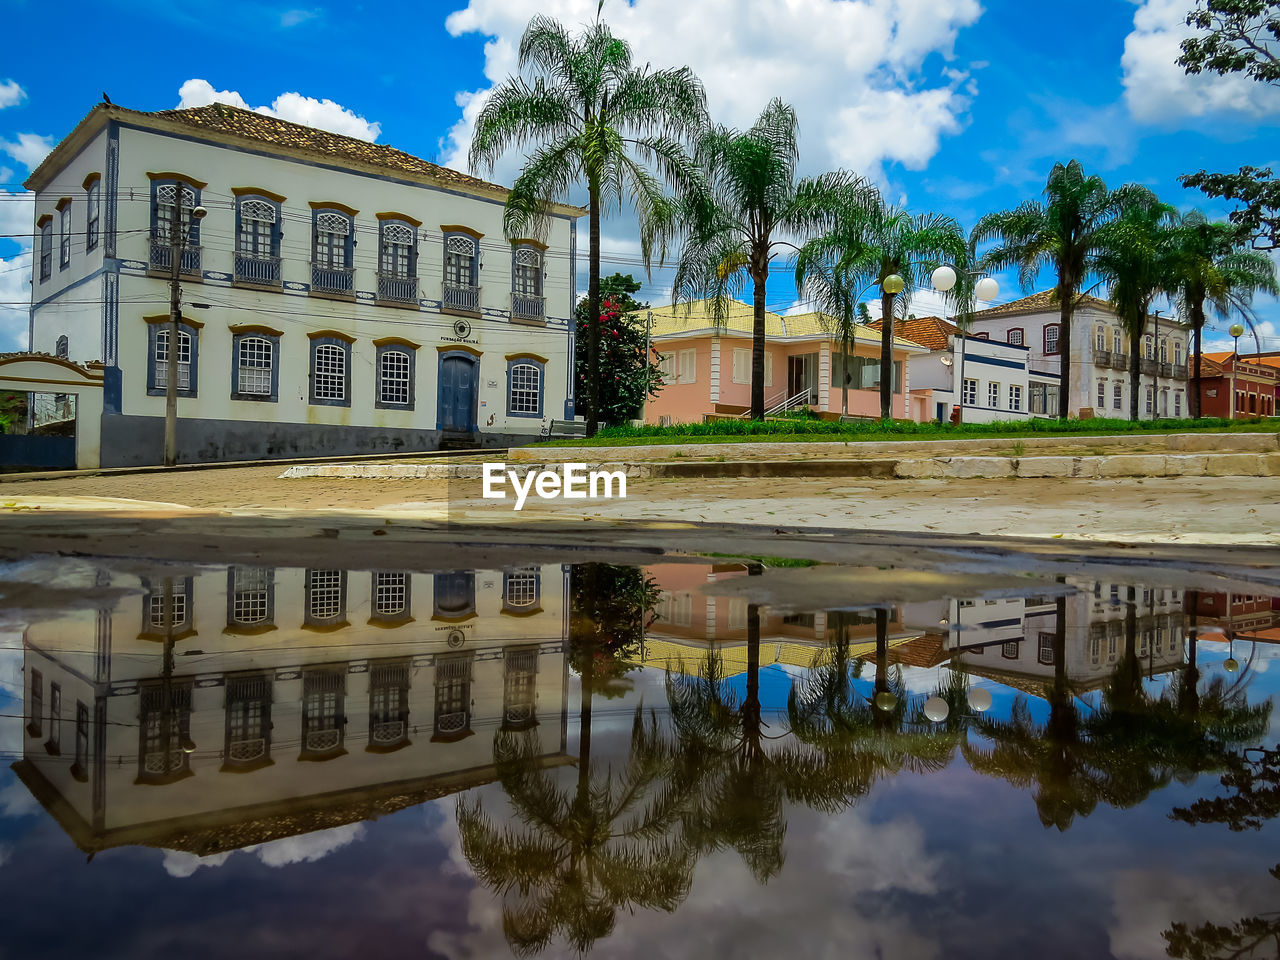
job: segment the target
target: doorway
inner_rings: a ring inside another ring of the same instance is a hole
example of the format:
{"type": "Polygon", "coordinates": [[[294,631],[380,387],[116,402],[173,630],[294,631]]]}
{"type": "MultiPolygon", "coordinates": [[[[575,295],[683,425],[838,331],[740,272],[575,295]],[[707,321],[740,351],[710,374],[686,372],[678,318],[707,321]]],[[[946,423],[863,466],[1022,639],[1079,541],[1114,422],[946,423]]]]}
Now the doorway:
{"type": "Polygon", "coordinates": [[[788,371],[788,379],[787,400],[802,394],[807,393],[806,403],[816,405],[819,399],[818,384],[818,367],[819,353],[792,355],[787,357],[788,371]]]}

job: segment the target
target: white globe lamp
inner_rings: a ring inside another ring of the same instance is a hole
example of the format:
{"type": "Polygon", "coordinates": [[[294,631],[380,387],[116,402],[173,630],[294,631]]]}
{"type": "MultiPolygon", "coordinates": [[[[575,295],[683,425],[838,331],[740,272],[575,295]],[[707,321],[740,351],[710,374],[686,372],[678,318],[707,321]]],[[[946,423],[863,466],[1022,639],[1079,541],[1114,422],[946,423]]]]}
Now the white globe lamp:
{"type": "Polygon", "coordinates": [[[933,288],[939,292],[946,293],[953,289],[957,280],[956,272],[949,266],[943,265],[934,270],[931,275],[931,280],[933,288]]]}
{"type": "Polygon", "coordinates": [[[984,277],[978,281],[975,287],[975,296],[978,300],[987,301],[993,300],[999,294],[999,286],[996,280],[990,277],[984,277]]]}

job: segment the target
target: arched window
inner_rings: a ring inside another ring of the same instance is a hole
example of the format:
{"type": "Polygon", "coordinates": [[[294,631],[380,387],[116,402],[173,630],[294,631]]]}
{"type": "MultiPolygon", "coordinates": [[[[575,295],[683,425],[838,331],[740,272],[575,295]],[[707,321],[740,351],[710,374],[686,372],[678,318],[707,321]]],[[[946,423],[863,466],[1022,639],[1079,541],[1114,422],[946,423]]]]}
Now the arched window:
{"type": "Polygon", "coordinates": [[[336,344],[321,344],[316,347],[313,365],[313,396],[319,400],[332,400],[341,401],[346,399],[346,350],[336,344]]]}
{"type": "Polygon", "coordinates": [[[171,231],[176,206],[178,210],[179,236],[181,245],[180,270],[183,274],[199,275],[201,267],[198,222],[192,216],[192,211],[199,203],[199,191],[185,182],[172,180],[166,181],[156,180],[151,183],[153,191],[150,268],[167,274],[171,269],[172,244],[171,231]]]}
{"type": "Polygon", "coordinates": [[[526,361],[512,363],[509,369],[509,395],[508,414],[515,416],[525,416],[540,417],[542,410],[542,370],[541,365],[526,361]]]}
{"type": "Polygon", "coordinates": [[[60,358],[66,359],[69,355],[69,341],[67,335],[63,335],[57,338],[55,349],[55,355],[60,358]]]}
{"type": "Polygon", "coordinates": [[[386,276],[404,279],[412,275],[412,264],[415,235],[414,229],[406,223],[395,221],[382,221],[382,227],[380,271],[386,276]]]}
{"type": "Polygon", "coordinates": [[[236,392],[241,394],[269,396],[272,394],[272,371],[274,360],[274,347],[272,341],[260,336],[246,336],[239,340],[237,355],[237,370],[238,376],[236,392]]]}
{"type": "Polygon", "coordinates": [[[260,258],[268,258],[274,256],[276,251],[275,244],[276,225],[278,218],[276,205],[268,201],[255,198],[241,198],[239,202],[239,228],[237,236],[237,252],[245,256],[260,258]]]}
{"type": "Polygon", "coordinates": [[[352,255],[354,243],[353,219],[349,214],[335,210],[315,210],[314,215],[313,244],[312,286],[314,292],[350,296],[354,295],[354,280],[352,266],[352,255]]]}
{"type": "MultiPolygon", "coordinates": [[[[162,391],[167,389],[169,360],[169,348],[170,330],[162,327],[156,330],[154,356],[154,382],[155,388],[162,391]]],[[[191,390],[192,337],[188,331],[180,329],[178,335],[177,374],[177,385],[179,391],[191,390]]]]}
{"type": "Polygon", "coordinates": [[[530,569],[526,568],[504,574],[503,595],[504,610],[514,613],[525,612],[537,607],[540,601],[540,574],[536,568],[530,569]]]}
{"type": "Polygon", "coordinates": [[[1095,329],[1095,350],[1099,352],[1105,352],[1107,349],[1107,338],[1105,328],[1098,325],[1095,329]]]}
{"type": "Polygon", "coordinates": [[[442,300],[445,309],[472,315],[480,313],[478,280],[478,246],[474,237],[461,233],[445,233],[445,255],[442,300]]]}
{"type": "Polygon", "coordinates": [[[411,380],[413,358],[408,350],[397,348],[380,350],[378,362],[379,403],[383,405],[404,406],[410,405],[412,399],[411,380]]]}
{"type": "Polygon", "coordinates": [[[1112,351],[1117,354],[1122,354],[1124,353],[1122,332],[1119,330],[1112,330],[1112,351]]]}
{"type": "Polygon", "coordinates": [[[100,234],[100,220],[101,206],[100,179],[94,179],[87,185],[86,236],[86,250],[93,250],[97,245],[100,234]]]}

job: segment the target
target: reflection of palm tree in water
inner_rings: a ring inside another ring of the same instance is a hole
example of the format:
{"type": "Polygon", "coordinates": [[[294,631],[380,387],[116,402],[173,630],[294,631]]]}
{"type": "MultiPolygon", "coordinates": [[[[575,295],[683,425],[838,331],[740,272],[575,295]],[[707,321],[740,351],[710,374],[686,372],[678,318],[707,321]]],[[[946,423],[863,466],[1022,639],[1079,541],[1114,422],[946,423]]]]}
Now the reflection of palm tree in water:
{"type": "Polygon", "coordinates": [[[496,734],[494,756],[499,780],[522,829],[498,826],[487,817],[479,800],[459,802],[457,817],[464,855],[481,881],[504,897],[503,920],[505,937],[518,955],[530,955],[545,949],[558,934],[582,954],[612,931],[617,909],[674,909],[688,894],[694,858],[675,835],[690,790],[668,739],[660,733],[656,719],[636,709],[628,757],[619,767],[611,763],[602,774],[592,766],[591,703],[597,677],[614,678],[620,669],[614,666],[641,638],[656,593],[641,570],[586,563],[573,570],[570,659],[578,666],[582,683],[578,769],[574,788],[564,789],[555,771],[546,769],[539,758],[540,744],[536,731],[496,734]]]}

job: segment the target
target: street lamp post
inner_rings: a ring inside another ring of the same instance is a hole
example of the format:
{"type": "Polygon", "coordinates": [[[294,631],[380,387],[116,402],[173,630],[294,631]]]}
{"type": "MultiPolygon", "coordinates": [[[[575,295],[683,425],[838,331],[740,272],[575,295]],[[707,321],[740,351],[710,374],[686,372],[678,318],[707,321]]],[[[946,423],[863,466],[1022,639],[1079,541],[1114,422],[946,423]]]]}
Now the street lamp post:
{"type": "MultiPolygon", "coordinates": [[[[163,458],[165,467],[173,467],[176,463],[177,453],[176,440],[179,342],[179,329],[181,317],[181,257],[187,241],[186,232],[183,227],[182,202],[185,188],[181,182],[174,182],[174,201],[169,229],[170,251],[170,319],[168,337],[166,385],[166,405],[163,458]]],[[[195,220],[203,219],[207,212],[203,206],[194,206],[190,216],[195,220]]]]}
{"type": "Polygon", "coordinates": [[[1228,332],[1233,338],[1234,343],[1233,350],[1230,395],[1230,412],[1229,419],[1236,420],[1237,394],[1236,390],[1237,378],[1237,369],[1239,361],[1238,346],[1239,337],[1244,333],[1244,326],[1238,323],[1232,325],[1228,332]]]}

